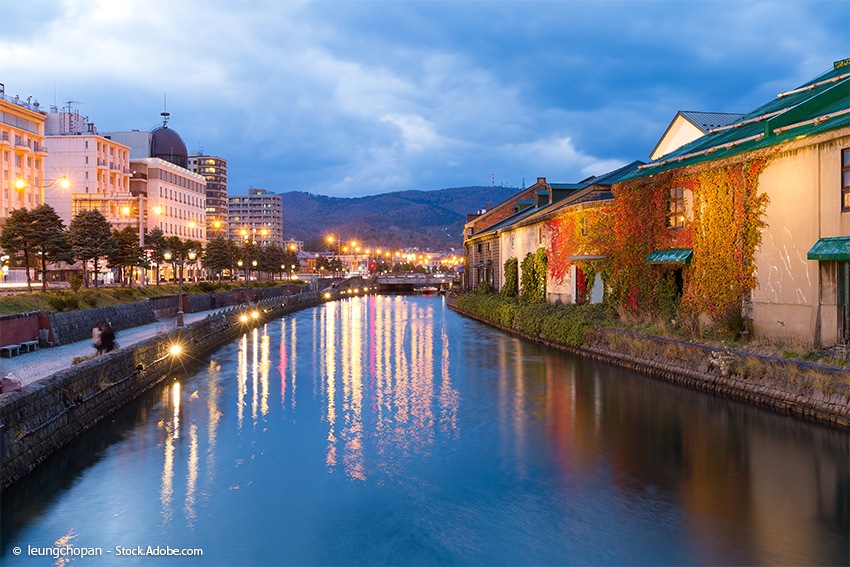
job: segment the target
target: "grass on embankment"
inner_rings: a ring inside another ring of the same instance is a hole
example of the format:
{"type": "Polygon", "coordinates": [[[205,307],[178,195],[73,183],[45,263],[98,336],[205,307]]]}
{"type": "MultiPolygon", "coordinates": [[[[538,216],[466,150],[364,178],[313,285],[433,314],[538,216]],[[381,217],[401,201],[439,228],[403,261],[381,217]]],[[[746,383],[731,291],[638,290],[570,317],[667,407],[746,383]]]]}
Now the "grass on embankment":
{"type": "Polygon", "coordinates": [[[457,305],[460,310],[473,316],[529,335],[565,345],[580,346],[586,343],[588,332],[599,326],[603,326],[609,320],[608,311],[603,304],[582,304],[556,305],[545,303],[523,303],[491,293],[470,293],[458,296],[457,305]]]}
{"type": "Polygon", "coordinates": [[[677,325],[675,321],[625,316],[602,304],[556,305],[545,303],[528,304],[514,298],[507,298],[496,293],[484,293],[475,292],[460,295],[456,301],[460,311],[486,321],[555,343],[573,346],[585,345],[590,332],[595,328],[604,327],[626,330],[640,334],[668,338],[684,342],[694,342],[716,347],[729,347],[751,352],[755,355],[772,356],[846,368],[850,367],[850,362],[836,357],[829,351],[818,351],[795,344],[785,344],[758,338],[729,338],[711,329],[699,337],[688,335],[683,325],[677,325]]]}
{"type": "MultiPolygon", "coordinates": [[[[179,287],[175,284],[163,284],[141,287],[98,287],[80,288],[79,290],[37,291],[0,296],[0,315],[16,314],[44,310],[61,312],[138,302],[154,296],[176,295],[179,287]]],[[[244,288],[246,284],[239,282],[200,282],[183,285],[183,293],[187,295],[218,292],[244,288]]],[[[278,286],[282,282],[253,282],[248,285],[252,288],[271,287],[278,286]]]]}

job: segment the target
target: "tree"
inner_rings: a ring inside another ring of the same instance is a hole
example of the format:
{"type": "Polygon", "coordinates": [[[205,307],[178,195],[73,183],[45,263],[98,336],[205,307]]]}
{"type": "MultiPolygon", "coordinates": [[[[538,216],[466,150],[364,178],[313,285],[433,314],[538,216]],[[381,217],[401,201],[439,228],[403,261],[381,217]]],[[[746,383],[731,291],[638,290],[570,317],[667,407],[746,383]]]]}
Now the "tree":
{"type": "Polygon", "coordinates": [[[23,208],[11,210],[0,235],[0,246],[11,256],[15,256],[22,252],[26,272],[28,291],[32,292],[30,269],[29,262],[30,254],[34,248],[32,224],[33,226],[33,219],[31,211],[23,208]]]}
{"type": "Polygon", "coordinates": [[[269,274],[280,271],[280,266],[285,263],[285,253],[282,247],[276,244],[272,244],[261,248],[260,255],[260,259],[258,265],[259,269],[269,274]]]}
{"type": "Polygon", "coordinates": [[[112,246],[111,235],[111,223],[97,210],[84,210],[77,214],[72,220],[68,230],[68,237],[74,255],[84,263],[85,284],[88,288],[88,272],[85,268],[85,264],[89,259],[93,260],[95,279],[95,287],[98,287],[97,275],[99,270],[99,258],[108,254],[112,246]]]}
{"type": "Polygon", "coordinates": [[[47,290],[47,265],[60,261],[73,262],[73,257],[71,246],[66,237],[64,224],[62,220],[50,205],[42,204],[31,211],[34,251],[40,258],[41,266],[42,292],[47,290]]]}
{"type": "Polygon", "coordinates": [[[184,260],[190,265],[194,267],[197,259],[202,259],[204,254],[203,245],[200,241],[190,239],[184,242],[184,260]],[[196,255],[196,260],[189,260],[189,251],[194,251],[196,255]]]}
{"type": "Polygon", "coordinates": [[[207,245],[206,253],[203,260],[203,264],[205,268],[211,270],[214,274],[217,273],[219,282],[221,282],[223,270],[232,269],[233,261],[232,247],[228,245],[228,241],[222,237],[214,237],[207,245]]]}
{"type": "Polygon", "coordinates": [[[253,268],[252,262],[256,261],[259,265],[260,246],[255,243],[245,241],[240,249],[239,259],[241,259],[243,263],[243,267],[250,280],[250,272],[253,268]]]}
{"type": "Polygon", "coordinates": [[[230,252],[230,256],[231,262],[229,267],[231,274],[231,281],[233,281],[237,275],[235,269],[237,260],[241,257],[241,251],[239,245],[235,242],[231,240],[227,240],[227,247],[230,252]]]}
{"type": "Polygon", "coordinates": [[[285,269],[289,271],[291,279],[292,266],[296,266],[296,270],[300,264],[296,250],[288,249],[283,252],[281,260],[281,265],[287,266],[285,269]]]}
{"type": "Polygon", "coordinates": [[[160,265],[164,260],[163,253],[167,247],[164,232],[158,227],[156,227],[147,234],[146,243],[146,248],[151,249],[151,258],[156,264],[156,272],[155,277],[156,281],[156,285],[160,285],[160,265]]]}
{"type": "Polygon", "coordinates": [[[322,273],[325,271],[330,271],[330,263],[327,257],[321,255],[317,257],[315,267],[316,265],[316,270],[322,273]]]}
{"type": "Polygon", "coordinates": [[[177,262],[184,259],[188,249],[180,238],[175,236],[170,236],[165,239],[166,248],[165,249],[171,252],[171,257],[172,271],[175,275],[175,280],[176,282],[178,277],[177,272],[177,262]]]}
{"type": "Polygon", "coordinates": [[[130,268],[144,265],[144,261],[138,235],[133,228],[128,226],[120,231],[114,230],[111,237],[112,241],[112,245],[111,249],[107,255],[107,259],[110,267],[119,268],[121,272],[121,283],[124,283],[126,277],[132,288],[132,272],[129,274],[125,274],[127,268],[130,268]]]}

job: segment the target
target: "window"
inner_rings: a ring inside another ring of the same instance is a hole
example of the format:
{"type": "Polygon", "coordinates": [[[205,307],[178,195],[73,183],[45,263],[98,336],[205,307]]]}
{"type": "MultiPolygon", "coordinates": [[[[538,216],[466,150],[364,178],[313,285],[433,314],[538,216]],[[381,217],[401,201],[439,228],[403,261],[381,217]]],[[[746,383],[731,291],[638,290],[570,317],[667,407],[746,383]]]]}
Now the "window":
{"type": "Polygon", "coordinates": [[[842,212],[850,212],[850,149],[842,149],[842,212]]]}
{"type": "Polygon", "coordinates": [[[588,217],[585,216],[580,219],[580,233],[582,237],[587,237],[588,235],[588,217]]]}
{"type": "Polygon", "coordinates": [[[684,191],[682,187],[668,189],[667,202],[667,227],[676,229],[684,227],[685,214],[684,197],[684,191]]]}

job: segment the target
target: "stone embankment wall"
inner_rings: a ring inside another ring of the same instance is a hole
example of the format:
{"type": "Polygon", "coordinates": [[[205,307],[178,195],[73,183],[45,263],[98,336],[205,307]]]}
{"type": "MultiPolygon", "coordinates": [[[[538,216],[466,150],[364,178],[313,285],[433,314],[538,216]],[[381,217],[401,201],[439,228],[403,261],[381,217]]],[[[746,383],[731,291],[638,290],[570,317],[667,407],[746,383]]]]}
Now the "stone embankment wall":
{"type": "MultiPolygon", "coordinates": [[[[37,311],[0,317],[0,347],[38,339],[40,330],[46,331],[50,341],[60,345],[88,339],[91,335],[91,331],[97,321],[108,321],[116,331],[153,322],[158,318],[177,315],[178,295],[152,297],[142,302],[65,312],[37,311]]],[[[192,313],[246,303],[246,289],[239,289],[205,294],[183,295],[183,313],[192,313]]],[[[302,285],[289,285],[267,288],[250,289],[251,301],[256,301],[299,293],[306,288],[302,285]]]]}
{"type": "Polygon", "coordinates": [[[205,319],[142,342],[84,362],[47,378],[28,385],[18,391],[4,394],[0,398],[0,485],[4,490],[29,472],[56,450],[119,408],[170,375],[177,369],[183,369],[188,361],[202,360],[204,354],[235,338],[252,326],[260,325],[291,312],[337,298],[327,298],[317,292],[306,292],[297,295],[266,298],[257,304],[261,314],[255,322],[247,324],[238,320],[243,311],[238,308],[210,315],[205,319]],[[176,343],[184,348],[180,355],[170,355],[170,346],[176,343]]]}
{"type": "Polygon", "coordinates": [[[49,316],[50,328],[57,344],[67,344],[91,338],[92,330],[96,322],[101,321],[108,322],[117,331],[149,323],[155,322],[156,318],[150,304],[146,301],[136,303],[94,308],[76,311],[61,312],[57,313],[51,312],[49,316]]]}
{"type": "Polygon", "coordinates": [[[463,313],[452,300],[448,305],[460,313],[519,336],[562,350],[620,366],[680,384],[844,427],[850,427],[850,371],[837,367],[790,359],[762,355],[739,349],[721,348],[613,329],[600,328],[591,333],[583,346],[577,347],[549,341],[463,313]]]}

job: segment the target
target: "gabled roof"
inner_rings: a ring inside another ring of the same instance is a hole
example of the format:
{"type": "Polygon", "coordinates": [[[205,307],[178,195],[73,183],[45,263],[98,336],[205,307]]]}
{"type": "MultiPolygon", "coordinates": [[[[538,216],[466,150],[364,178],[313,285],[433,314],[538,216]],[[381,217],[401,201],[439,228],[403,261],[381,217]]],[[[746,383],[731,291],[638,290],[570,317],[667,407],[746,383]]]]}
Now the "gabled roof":
{"type": "Polygon", "coordinates": [[[548,204],[538,207],[528,207],[521,210],[493,225],[470,237],[470,241],[484,235],[493,235],[505,229],[522,222],[524,226],[530,217],[542,216],[574,203],[579,194],[585,194],[592,191],[594,187],[603,187],[612,185],[636,170],[643,162],[637,160],[615,170],[596,177],[592,176],[578,183],[548,183],[554,191],[561,189],[566,195],[548,204]]]}
{"type": "Polygon", "coordinates": [[[683,117],[704,133],[708,133],[713,129],[731,124],[741,119],[744,114],[736,113],[702,112],[696,111],[679,111],[678,115],[683,117]]]}
{"type": "Polygon", "coordinates": [[[624,178],[630,179],[755,151],[850,125],[850,59],[835,63],[834,68],[796,89],[779,94],[777,98],[746,114],[731,124],[714,128],[707,134],[642,167],[637,172],[624,178]]]}

